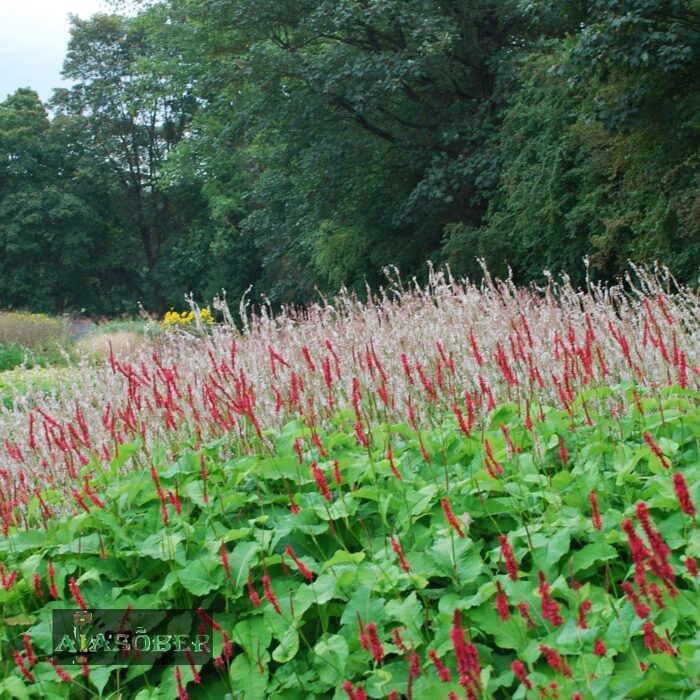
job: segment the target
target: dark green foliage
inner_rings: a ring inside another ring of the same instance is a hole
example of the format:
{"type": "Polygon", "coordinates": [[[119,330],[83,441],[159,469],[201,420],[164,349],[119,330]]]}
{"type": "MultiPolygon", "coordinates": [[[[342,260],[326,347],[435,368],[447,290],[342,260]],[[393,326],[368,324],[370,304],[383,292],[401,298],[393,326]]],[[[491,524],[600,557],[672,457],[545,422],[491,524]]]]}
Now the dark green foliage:
{"type": "Polygon", "coordinates": [[[519,282],[541,279],[543,269],[568,271],[577,283],[584,282],[583,256],[590,257],[589,275],[603,279],[621,274],[629,260],[666,263],[684,282],[697,280],[700,251],[700,6],[696,0],[581,0],[489,3],[484,0],[387,0],[379,2],[316,0],[162,0],[142,6],[137,16],[97,15],[87,21],[74,18],[65,72],[76,84],[55,94],[51,119],[33,91],[21,90],[0,105],[0,306],[110,313],[134,309],[138,300],[156,311],[178,303],[186,291],[207,299],[224,287],[233,298],[251,286],[274,302],[307,300],[345,285],[357,291],[382,282],[384,266],[397,265],[405,275],[425,274],[427,260],[450,263],[454,271],[479,276],[478,255],[499,275],[511,270],[519,282]]]}

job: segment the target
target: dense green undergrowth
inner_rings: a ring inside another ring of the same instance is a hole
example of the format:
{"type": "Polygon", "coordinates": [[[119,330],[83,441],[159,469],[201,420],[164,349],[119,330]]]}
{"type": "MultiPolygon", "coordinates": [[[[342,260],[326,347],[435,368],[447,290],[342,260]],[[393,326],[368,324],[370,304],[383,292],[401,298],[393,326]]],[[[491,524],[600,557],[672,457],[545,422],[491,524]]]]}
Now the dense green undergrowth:
{"type": "Polygon", "coordinates": [[[104,473],[91,464],[84,469],[84,511],[66,514],[67,494],[49,489],[41,496],[53,516],[45,519],[41,499],[29,493],[25,530],[11,529],[0,541],[4,577],[18,568],[17,582],[0,593],[3,651],[0,660],[0,691],[10,698],[106,697],[141,700],[178,697],[173,667],[92,667],[86,678],[77,666],[65,668],[73,681],[60,683],[54,668],[42,659],[51,653],[50,615],[55,607],[76,607],[67,582],[74,577],[89,608],[209,608],[234,645],[228,659],[221,634],[215,633],[214,653],[221,661],[197,669],[202,683],[194,683],[192,667],[180,668],[189,698],[297,699],[346,698],[343,682],[361,685],[369,697],[445,698],[450,690],[463,699],[454,647],[455,611],[459,609],[466,638],[478,652],[480,698],[563,697],[700,699],[700,652],[698,582],[686,560],[700,555],[700,540],[695,519],[681,510],[672,475],[683,474],[695,503],[700,496],[699,460],[700,416],[697,393],[672,387],[656,392],[619,386],[580,395],[568,411],[546,407],[529,423],[516,405],[502,404],[491,411],[485,424],[465,436],[454,415],[434,416],[433,429],[417,431],[405,424],[376,425],[365,450],[355,436],[353,411],[338,412],[330,429],[313,434],[297,420],[287,424],[279,435],[269,434],[247,453],[232,453],[229,441],[161,447],[145,458],[139,443],[124,444],[104,473]],[[635,568],[623,522],[628,517],[645,543],[637,503],[646,502],[653,526],[668,547],[674,582],[646,574],[660,592],[645,599],[649,615],[640,618],[621,584],[635,581],[635,568]],[[27,680],[13,662],[12,649],[23,649],[22,635],[27,634],[39,659],[27,680]],[[362,647],[361,631],[375,624],[384,659],[362,647]],[[515,577],[506,568],[500,536],[506,536],[519,570],[515,577]],[[442,683],[428,654],[432,649],[450,671],[451,681],[442,683]],[[514,677],[512,662],[523,663],[532,691],[514,677]],[[559,671],[548,664],[542,644],[559,654],[559,671]],[[602,528],[595,528],[590,493],[596,493],[602,528]],[[58,600],[49,595],[49,561],[54,569],[58,600]],[[279,612],[262,587],[268,574],[279,612]],[[104,508],[88,499],[90,487],[101,496],[104,508]],[[551,594],[562,620],[544,606],[551,594]],[[442,499],[446,499],[455,520],[451,526],[442,499]],[[289,546],[304,567],[300,568],[285,550],[289,546]]]}

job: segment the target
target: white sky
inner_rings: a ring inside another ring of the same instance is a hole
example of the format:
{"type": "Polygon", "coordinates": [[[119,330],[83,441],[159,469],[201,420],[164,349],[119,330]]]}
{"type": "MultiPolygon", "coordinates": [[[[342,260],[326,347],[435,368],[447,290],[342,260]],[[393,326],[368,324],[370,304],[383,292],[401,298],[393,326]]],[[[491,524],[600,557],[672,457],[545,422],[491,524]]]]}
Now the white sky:
{"type": "Polygon", "coordinates": [[[0,0],[0,102],[19,87],[30,87],[37,91],[44,101],[51,97],[53,88],[67,85],[60,74],[67,47],[69,33],[68,14],[73,13],[85,18],[97,12],[110,10],[104,0],[0,0]]]}

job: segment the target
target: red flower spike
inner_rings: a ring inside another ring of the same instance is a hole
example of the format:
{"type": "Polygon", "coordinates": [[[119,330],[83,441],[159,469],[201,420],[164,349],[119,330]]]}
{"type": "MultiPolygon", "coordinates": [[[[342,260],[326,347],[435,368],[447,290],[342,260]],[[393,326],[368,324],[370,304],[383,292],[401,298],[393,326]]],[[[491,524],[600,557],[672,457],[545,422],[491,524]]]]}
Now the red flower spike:
{"type": "Polygon", "coordinates": [[[357,612],[359,639],[361,648],[366,651],[369,650],[369,638],[366,632],[359,612],[357,612]]]}
{"type": "Polygon", "coordinates": [[[248,587],[249,597],[254,607],[259,607],[260,603],[260,598],[253,585],[251,572],[249,569],[248,574],[248,579],[247,583],[248,587]]]}
{"type": "Polygon", "coordinates": [[[539,584],[538,591],[541,597],[541,613],[543,618],[551,623],[555,628],[563,624],[563,619],[561,615],[559,606],[551,596],[549,583],[545,579],[544,573],[540,570],[539,575],[539,584]]]}
{"type": "Polygon", "coordinates": [[[412,680],[418,677],[421,673],[420,658],[418,654],[412,651],[410,655],[409,670],[409,678],[412,680]]]}
{"type": "Polygon", "coordinates": [[[543,644],[539,644],[539,649],[544,656],[547,663],[553,670],[562,673],[563,676],[567,678],[571,677],[571,670],[566,660],[562,657],[559,654],[556,650],[543,644]]]}
{"type": "Polygon", "coordinates": [[[390,538],[392,548],[397,555],[399,562],[399,566],[403,571],[408,572],[410,571],[410,566],[407,560],[400,544],[392,535],[390,538]]]}
{"type": "Polygon", "coordinates": [[[594,644],[593,653],[598,656],[604,656],[606,652],[606,647],[604,643],[601,639],[597,639],[594,644]]]}
{"type": "Polygon", "coordinates": [[[211,628],[216,631],[221,632],[221,627],[202,607],[197,607],[196,612],[203,623],[211,628]]]}
{"type": "Polygon", "coordinates": [[[313,574],[305,565],[302,561],[298,559],[291,545],[286,545],[285,551],[295,563],[299,571],[305,579],[309,581],[313,579],[313,574]]]}
{"type": "Polygon", "coordinates": [[[282,612],[276,597],[272,589],[269,576],[265,574],[262,579],[263,584],[264,594],[267,599],[271,604],[277,614],[282,615],[282,612]]]}
{"type": "Polygon", "coordinates": [[[645,441],[651,450],[654,455],[659,459],[661,463],[664,468],[669,468],[670,464],[663,453],[659,445],[656,444],[651,436],[648,432],[644,432],[643,437],[645,441]]]}
{"type": "Polygon", "coordinates": [[[49,560],[47,569],[49,578],[49,593],[51,597],[56,601],[59,597],[56,585],[55,584],[55,573],[53,565],[51,560],[49,560]]]}
{"type": "Polygon", "coordinates": [[[698,571],[697,560],[693,557],[686,557],[685,562],[684,561],[687,571],[694,577],[698,577],[698,571]]]}
{"type": "Polygon", "coordinates": [[[369,447],[369,441],[364,431],[364,426],[362,421],[358,421],[354,427],[357,439],[363,448],[368,449],[369,447]]]}
{"type": "Polygon", "coordinates": [[[81,609],[85,610],[87,609],[87,605],[81,594],[80,590],[75,578],[71,577],[69,581],[69,587],[72,595],[76,603],[81,609]]]}
{"type": "Polygon", "coordinates": [[[527,690],[532,690],[532,685],[528,677],[528,674],[524,664],[520,660],[516,660],[511,663],[511,668],[517,680],[524,685],[527,690]]]}
{"type": "Polygon", "coordinates": [[[402,653],[406,653],[406,648],[400,633],[400,628],[396,628],[391,630],[391,634],[392,640],[397,649],[402,653]]]}
{"type": "Polygon", "coordinates": [[[41,577],[39,573],[33,573],[33,589],[35,594],[39,600],[43,600],[43,595],[41,587],[41,577]]]}
{"type": "Polygon", "coordinates": [[[646,584],[646,562],[651,558],[651,554],[646,547],[635,531],[631,520],[628,518],[622,521],[621,525],[628,537],[629,545],[635,567],[635,580],[642,591],[646,584]]]}
{"type": "Polygon", "coordinates": [[[587,629],[588,625],[586,619],[586,614],[591,610],[592,604],[589,599],[584,599],[581,603],[579,607],[577,621],[577,626],[583,629],[587,629]]]}
{"type": "Polygon", "coordinates": [[[496,600],[496,607],[499,618],[503,621],[509,620],[510,616],[508,599],[499,581],[496,581],[496,587],[497,591],[496,600]]]}
{"type": "Polygon", "coordinates": [[[336,458],[333,462],[333,470],[334,478],[336,485],[340,486],[342,483],[342,476],[339,464],[339,462],[336,458]]]}
{"type": "Polygon", "coordinates": [[[663,599],[663,595],[661,590],[658,585],[653,581],[649,586],[648,591],[654,601],[654,603],[660,611],[666,607],[663,599]]]}
{"type": "Polygon", "coordinates": [[[589,501],[591,505],[592,509],[592,517],[593,527],[597,530],[602,530],[602,525],[601,518],[598,506],[597,496],[595,491],[591,491],[589,494],[589,501]]]}
{"type": "Polygon", "coordinates": [[[390,468],[393,474],[397,479],[402,480],[402,476],[398,471],[395,465],[393,457],[393,449],[390,441],[387,445],[387,450],[386,457],[389,462],[390,468]]]}
{"type": "Polygon", "coordinates": [[[452,408],[453,412],[457,419],[457,422],[461,432],[466,436],[469,436],[471,432],[459,407],[455,401],[452,408]]]}
{"type": "Polygon", "coordinates": [[[223,644],[222,647],[222,654],[226,660],[231,660],[233,653],[233,647],[229,637],[226,631],[222,630],[221,632],[223,644]]]}
{"type": "Polygon", "coordinates": [[[682,512],[692,517],[696,515],[696,509],[690,497],[686,482],[682,473],[676,472],[673,476],[673,483],[675,492],[681,508],[682,512]]]}
{"type": "Polygon", "coordinates": [[[315,461],[311,463],[311,470],[318,489],[322,496],[327,500],[332,500],[332,496],[329,489],[325,475],[320,469],[315,461]]]}
{"type": "Polygon", "coordinates": [[[455,655],[457,659],[459,678],[459,682],[466,691],[474,693],[481,689],[480,678],[480,668],[477,651],[473,645],[467,643],[464,630],[461,623],[461,614],[459,609],[455,609],[453,617],[453,625],[451,631],[451,638],[455,655]]]}
{"type": "Polygon", "coordinates": [[[370,649],[374,658],[377,663],[381,664],[384,659],[384,651],[377,634],[377,628],[375,623],[368,623],[366,626],[366,633],[369,640],[370,649]]]}
{"type": "Polygon", "coordinates": [[[464,538],[465,536],[464,530],[452,511],[450,504],[448,499],[444,498],[441,501],[442,508],[446,517],[448,523],[456,532],[460,538],[464,538]]]}
{"type": "Polygon", "coordinates": [[[507,572],[512,581],[516,581],[518,578],[519,569],[514,557],[513,551],[505,535],[501,535],[499,538],[501,553],[505,562],[507,572]]]}
{"type": "Polygon", "coordinates": [[[621,586],[626,595],[627,598],[632,605],[635,613],[640,619],[644,619],[648,617],[650,613],[650,608],[643,603],[633,588],[629,581],[624,581],[621,586]]]}
{"type": "Polygon", "coordinates": [[[188,695],[186,690],[182,683],[182,676],[180,668],[176,667],[175,671],[175,675],[177,687],[177,700],[188,700],[188,695]]]}
{"type": "Polygon", "coordinates": [[[59,678],[61,682],[71,682],[72,679],[69,673],[59,665],[51,658],[48,658],[47,661],[53,668],[59,678]]]}
{"type": "Polygon", "coordinates": [[[230,565],[229,564],[228,556],[224,541],[222,539],[221,546],[221,555],[220,553],[222,565],[227,579],[231,579],[230,565]]]}
{"type": "Polygon", "coordinates": [[[16,649],[13,653],[14,660],[22,675],[26,680],[33,683],[35,682],[35,678],[26,666],[23,659],[20,651],[16,649]]]}
{"type": "Polygon", "coordinates": [[[565,442],[563,436],[561,436],[559,444],[559,455],[563,465],[567,466],[568,460],[568,453],[565,442]]]}
{"type": "Polygon", "coordinates": [[[437,655],[436,651],[432,648],[429,653],[429,657],[432,662],[435,669],[440,679],[443,683],[448,683],[451,679],[451,675],[449,670],[437,655]]]}
{"type": "Polygon", "coordinates": [[[518,611],[521,617],[526,623],[527,629],[534,629],[535,625],[531,617],[529,612],[530,608],[528,604],[524,601],[517,604],[518,611]]]}
{"type": "Polygon", "coordinates": [[[37,659],[33,651],[31,644],[31,638],[29,634],[23,634],[23,644],[25,652],[29,665],[33,665],[37,663],[37,659]]]}

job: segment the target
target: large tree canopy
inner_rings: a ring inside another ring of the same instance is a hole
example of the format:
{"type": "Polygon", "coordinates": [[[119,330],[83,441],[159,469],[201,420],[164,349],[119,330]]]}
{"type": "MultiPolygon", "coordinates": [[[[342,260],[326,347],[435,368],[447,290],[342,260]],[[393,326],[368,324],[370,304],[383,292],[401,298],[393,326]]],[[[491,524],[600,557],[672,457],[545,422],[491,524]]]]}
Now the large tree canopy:
{"type": "Polygon", "coordinates": [[[382,267],[396,264],[405,275],[423,274],[426,261],[449,262],[455,272],[479,275],[478,256],[498,273],[510,272],[523,283],[563,269],[582,283],[584,255],[593,277],[611,277],[623,271],[629,259],[666,262],[682,279],[696,281],[700,256],[700,6],[697,0],[488,1],[478,0],[156,0],[134,3],[135,12],[73,19],[65,70],[74,87],[56,92],[49,115],[31,91],[21,90],[0,105],[0,244],[8,274],[0,285],[0,304],[115,311],[132,308],[137,300],[156,310],[179,300],[186,291],[208,298],[223,286],[234,296],[250,287],[274,301],[302,301],[345,285],[359,290],[382,280],[382,267]],[[62,287],[59,270],[84,270],[73,288],[62,287]],[[44,286],[32,291],[30,265],[46,271],[44,286]]]}

